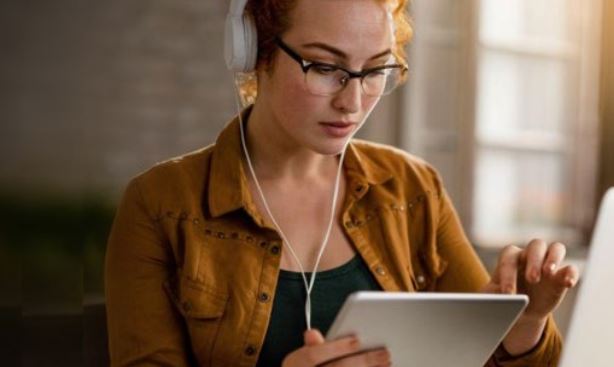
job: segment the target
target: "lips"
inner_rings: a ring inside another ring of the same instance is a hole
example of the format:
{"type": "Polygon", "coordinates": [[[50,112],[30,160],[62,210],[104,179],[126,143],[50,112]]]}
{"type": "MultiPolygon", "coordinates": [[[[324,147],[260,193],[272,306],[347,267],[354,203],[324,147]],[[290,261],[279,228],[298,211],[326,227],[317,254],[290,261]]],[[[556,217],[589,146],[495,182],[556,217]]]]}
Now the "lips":
{"type": "Polygon", "coordinates": [[[350,125],[354,125],[354,123],[352,122],[334,121],[332,122],[321,122],[321,124],[326,125],[342,128],[346,127],[350,125]]]}
{"type": "Polygon", "coordinates": [[[337,121],[325,122],[320,122],[320,126],[322,126],[324,130],[329,136],[337,138],[349,136],[348,135],[354,130],[356,123],[351,122],[337,121]]]}

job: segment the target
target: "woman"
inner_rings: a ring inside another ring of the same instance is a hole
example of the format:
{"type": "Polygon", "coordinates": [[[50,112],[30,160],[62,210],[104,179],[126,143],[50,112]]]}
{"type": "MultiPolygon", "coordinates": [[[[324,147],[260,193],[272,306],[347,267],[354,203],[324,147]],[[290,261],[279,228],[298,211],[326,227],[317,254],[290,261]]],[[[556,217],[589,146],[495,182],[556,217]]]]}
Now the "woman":
{"type": "Polygon", "coordinates": [[[531,302],[490,360],[489,365],[530,366],[556,365],[562,342],[550,315],[577,280],[577,269],[561,266],[566,247],[533,239],[525,248],[507,247],[502,251],[495,272],[490,279],[465,236],[439,176],[429,165],[397,149],[350,139],[383,95],[403,79],[405,71],[403,49],[410,35],[403,0],[248,0],[247,10],[254,18],[258,34],[257,85],[242,84],[243,97],[257,92],[253,103],[223,130],[214,145],[160,164],[130,181],[116,217],[107,250],[106,271],[109,340],[112,365],[227,366],[389,366],[391,355],[384,349],[360,353],[360,336],[325,342],[323,336],[348,293],[359,290],[527,293],[531,302]],[[313,288],[304,283],[312,277],[300,271],[317,267],[318,272],[313,288]],[[310,294],[307,310],[305,314],[306,295],[310,294]]]}

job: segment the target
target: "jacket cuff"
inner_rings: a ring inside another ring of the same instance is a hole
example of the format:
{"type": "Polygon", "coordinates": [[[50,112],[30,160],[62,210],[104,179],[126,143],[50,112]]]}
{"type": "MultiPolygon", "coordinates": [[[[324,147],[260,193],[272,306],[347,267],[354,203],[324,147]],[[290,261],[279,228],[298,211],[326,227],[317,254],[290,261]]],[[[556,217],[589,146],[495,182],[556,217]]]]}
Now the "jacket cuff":
{"type": "Polygon", "coordinates": [[[550,314],[539,342],[530,350],[520,355],[514,356],[507,352],[501,343],[495,351],[488,366],[506,367],[547,366],[557,366],[561,351],[561,338],[558,330],[550,314]]]}

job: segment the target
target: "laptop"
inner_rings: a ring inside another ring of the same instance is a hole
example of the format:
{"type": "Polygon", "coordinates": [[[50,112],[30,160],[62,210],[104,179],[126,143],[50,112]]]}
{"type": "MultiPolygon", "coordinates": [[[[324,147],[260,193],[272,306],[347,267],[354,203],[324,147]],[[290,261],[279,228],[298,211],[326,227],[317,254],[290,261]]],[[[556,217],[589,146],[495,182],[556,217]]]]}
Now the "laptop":
{"type": "Polygon", "coordinates": [[[609,354],[614,346],[614,187],[608,190],[603,198],[596,225],[591,242],[587,263],[579,284],[580,288],[563,349],[563,355],[558,367],[576,367],[580,366],[601,367],[609,367],[614,366],[614,362],[609,354]]]}

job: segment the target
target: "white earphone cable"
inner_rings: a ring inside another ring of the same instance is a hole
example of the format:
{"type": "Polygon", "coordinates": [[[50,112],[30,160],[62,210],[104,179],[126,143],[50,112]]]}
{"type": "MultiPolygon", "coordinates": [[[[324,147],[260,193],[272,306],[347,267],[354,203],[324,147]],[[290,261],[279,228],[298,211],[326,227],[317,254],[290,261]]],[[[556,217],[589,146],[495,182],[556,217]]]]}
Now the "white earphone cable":
{"type": "Polygon", "coordinates": [[[237,106],[240,129],[242,148],[244,152],[249,170],[265,209],[267,213],[281,237],[282,241],[286,244],[298,266],[303,279],[306,292],[306,297],[305,312],[307,328],[311,330],[311,300],[310,296],[314,285],[318,267],[328,242],[334,221],[336,205],[338,198],[339,187],[345,153],[353,135],[346,141],[342,150],[334,186],[329,222],[316,260],[312,274],[308,281],[303,265],[292,247],[288,239],[274,217],[269,207],[265,196],[260,185],[253,167],[245,139],[245,134],[239,98],[239,87],[235,78],[235,86],[236,90],[235,97],[235,101],[237,106]]]}

